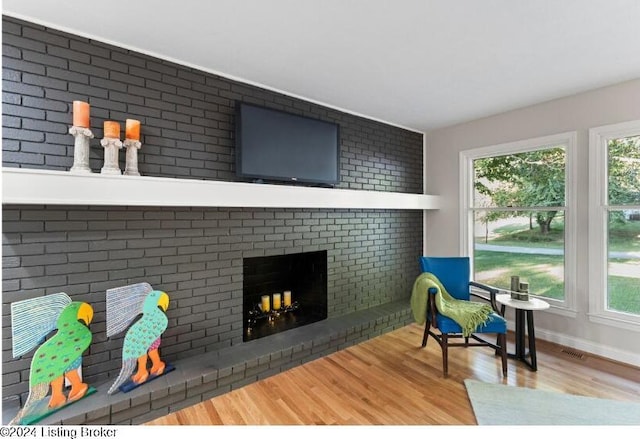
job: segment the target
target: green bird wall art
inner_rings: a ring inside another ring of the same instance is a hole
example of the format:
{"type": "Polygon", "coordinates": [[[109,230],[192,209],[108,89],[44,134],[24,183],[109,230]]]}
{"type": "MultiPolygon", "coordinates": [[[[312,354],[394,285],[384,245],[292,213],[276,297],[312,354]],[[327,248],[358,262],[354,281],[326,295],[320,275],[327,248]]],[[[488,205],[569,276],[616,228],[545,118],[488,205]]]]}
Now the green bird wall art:
{"type": "Polygon", "coordinates": [[[24,355],[39,345],[32,358],[29,377],[29,392],[26,402],[12,421],[11,425],[26,423],[27,418],[41,417],[85,396],[90,387],[81,379],[81,370],[82,356],[91,344],[92,336],[89,326],[93,318],[93,308],[88,303],[73,301],[66,293],[58,293],[11,303],[12,345],[14,358],[24,355]],[[65,394],[65,379],[70,383],[69,395],[65,394]],[[43,404],[50,391],[49,403],[43,404]],[[48,339],[45,338],[55,330],[55,334],[48,339]]]}
{"type": "Polygon", "coordinates": [[[120,333],[127,329],[123,342],[122,353],[122,366],[118,376],[108,391],[108,394],[113,394],[131,381],[134,386],[142,384],[151,378],[161,375],[165,372],[166,364],[160,358],[159,349],[161,337],[168,325],[168,319],[165,313],[169,305],[169,297],[166,292],[154,290],[147,282],[107,290],[106,302],[107,310],[107,336],[110,337],[120,333]],[[149,359],[152,365],[148,369],[149,359]]]}

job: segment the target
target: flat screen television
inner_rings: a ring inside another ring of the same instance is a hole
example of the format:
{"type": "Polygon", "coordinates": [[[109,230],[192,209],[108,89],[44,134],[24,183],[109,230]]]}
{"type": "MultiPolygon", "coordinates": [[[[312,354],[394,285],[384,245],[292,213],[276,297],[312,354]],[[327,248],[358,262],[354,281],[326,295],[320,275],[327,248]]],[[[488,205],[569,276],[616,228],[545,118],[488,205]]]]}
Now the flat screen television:
{"type": "Polygon", "coordinates": [[[244,179],[298,182],[332,187],[340,182],[340,132],[338,124],[307,117],[246,103],[236,102],[236,175],[244,179]]]}

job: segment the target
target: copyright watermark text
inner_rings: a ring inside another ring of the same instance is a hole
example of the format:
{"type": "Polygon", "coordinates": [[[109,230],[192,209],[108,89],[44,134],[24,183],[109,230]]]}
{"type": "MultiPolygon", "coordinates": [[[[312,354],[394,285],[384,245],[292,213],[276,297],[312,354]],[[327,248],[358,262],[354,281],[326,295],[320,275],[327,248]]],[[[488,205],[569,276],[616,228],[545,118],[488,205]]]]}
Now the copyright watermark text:
{"type": "Polygon", "coordinates": [[[71,439],[84,438],[115,438],[117,434],[117,428],[101,427],[92,427],[86,426],[76,427],[54,426],[8,426],[6,427],[0,427],[0,438],[27,438],[31,437],[38,438],[67,438],[71,439]]]}

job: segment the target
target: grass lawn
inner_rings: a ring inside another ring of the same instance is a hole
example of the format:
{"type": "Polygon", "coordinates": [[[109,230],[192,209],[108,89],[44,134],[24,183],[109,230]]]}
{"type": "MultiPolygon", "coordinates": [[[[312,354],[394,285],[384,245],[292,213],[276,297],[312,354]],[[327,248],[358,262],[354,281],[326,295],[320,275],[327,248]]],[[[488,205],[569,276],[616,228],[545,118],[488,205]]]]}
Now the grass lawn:
{"type": "Polygon", "coordinates": [[[630,221],[623,224],[615,224],[615,227],[610,228],[609,235],[609,251],[640,251],[640,221],[630,221]]]}
{"type": "MultiPolygon", "coordinates": [[[[506,289],[510,289],[510,276],[515,275],[520,276],[521,281],[529,282],[530,292],[536,295],[560,300],[564,299],[564,261],[563,256],[514,253],[476,250],[474,256],[475,280],[506,289]]],[[[502,224],[492,230],[488,243],[496,245],[537,248],[564,248],[564,221],[562,217],[554,219],[549,233],[543,235],[535,223],[533,229],[529,229],[529,223],[526,217],[517,217],[510,220],[502,220],[502,224]]],[[[609,299],[608,308],[614,310],[640,314],[640,279],[623,275],[609,275],[609,299]]],[[[609,232],[609,251],[640,251],[640,221],[628,221],[624,223],[618,222],[611,222],[609,232]]],[[[630,259],[616,259],[609,262],[626,265],[623,270],[632,268],[630,259]]],[[[484,243],[484,237],[477,237],[475,242],[484,243]]]]}
{"type": "Polygon", "coordinates": [[[510,277],[516,275],[523,281],[529,283],[530,292],[535,295],[564,300],[564,276],[563,257],[550,255],[536,255],[488,251],[475,251],[474,259],[475,271],[475,279],[479,282],[486,283],[499,288],[510,289],[510,277]]]}
{"type": "Polygon", "coordinates": [[[640,314],[640,283],[639,279],[626,277],[614,276],[610,276],[609,281],[608,290],[610,291],[609,298],[608,308],[614,310],[636,314],[640,314]]]}
{"type": "MultiPolygon", "coordinates": [[[[488,243],[492,244],[508,246],[523,246],[539,248],[563,248],[564,244],[564,223],[561,219],[552,221],[550,232],[544,235],[540,233],[539,228],[534,221],[534,228],[530,230],[528,225],[520,222],[505,225],[492,229],[495,236],[489,239],[488,243]]],[[[640,221],[629,221],[625,223],[613,223],[610,228],[609,233],[609,251],[640,251],[640,221]]],[[[476,236],[476,243],[485,243],[484,237],[476,236]]]]}
{"type": "MultiPolygon", "coordinates": [[[[510,279],[512,275],[520,276],[521,281],[529,282],[530,292],[534,295],[562,300],[564,299],[563,264],[563,257],[550,255],[536,255],[489,251],[475,251],[474,259],[475,269],[475,280],[484,283],[505,289],[510,289],[510,279]]],[[[608,288],[609,292],[609,309],[636,314],[640,314],[640,283],[637,278],[610,276],[608,288]]]]}
{"type": "Polygon", "coordinates": [[[552,229],[546,234],[541,234],[537,225],[534,229],[522,228],[518,231],[514,231],[505,234],[501,234],[489,242],[490,244],[534,247],[553,248],[564,248],[564,232],[562,224],[552,224],[552,229]]]}

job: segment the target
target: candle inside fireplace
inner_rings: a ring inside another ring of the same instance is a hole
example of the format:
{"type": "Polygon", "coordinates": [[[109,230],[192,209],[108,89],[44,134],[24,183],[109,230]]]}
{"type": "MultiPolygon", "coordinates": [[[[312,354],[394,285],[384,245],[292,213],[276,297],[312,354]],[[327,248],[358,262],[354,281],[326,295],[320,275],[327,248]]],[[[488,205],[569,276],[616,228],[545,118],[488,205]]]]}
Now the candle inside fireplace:
{"type": "Polygon", "coordinates": [[[284,291],[284,306],[287,307],[291,306],[291,291],[284,291]]]}
{"type": "Polygon", "coordinates": [[[273,309],[275,310],[279,310],[281,307],[281,295],[280,293],[277,293],[273,294],[273,309]]]}
{"type": "Polygon", "coordinates": [[[107,138],[115,138],[119,139],[120,135],[120,125],[118,122],[112,121],[105,121],[104,124],[104,137],[107,138]]]}
{"type": "Polygon", "coordinates": [[[78,127],[89,128],[90,124],[90,107],[88,103],[80,101],[73,101],[73,125],[78,127]]]}
{"type": "Polygon", "coordinates": [[[261,298],[261,308],[263,312],[269,312],[270,310],[270,296],[268,295],[263,295],[261,298]]]}

